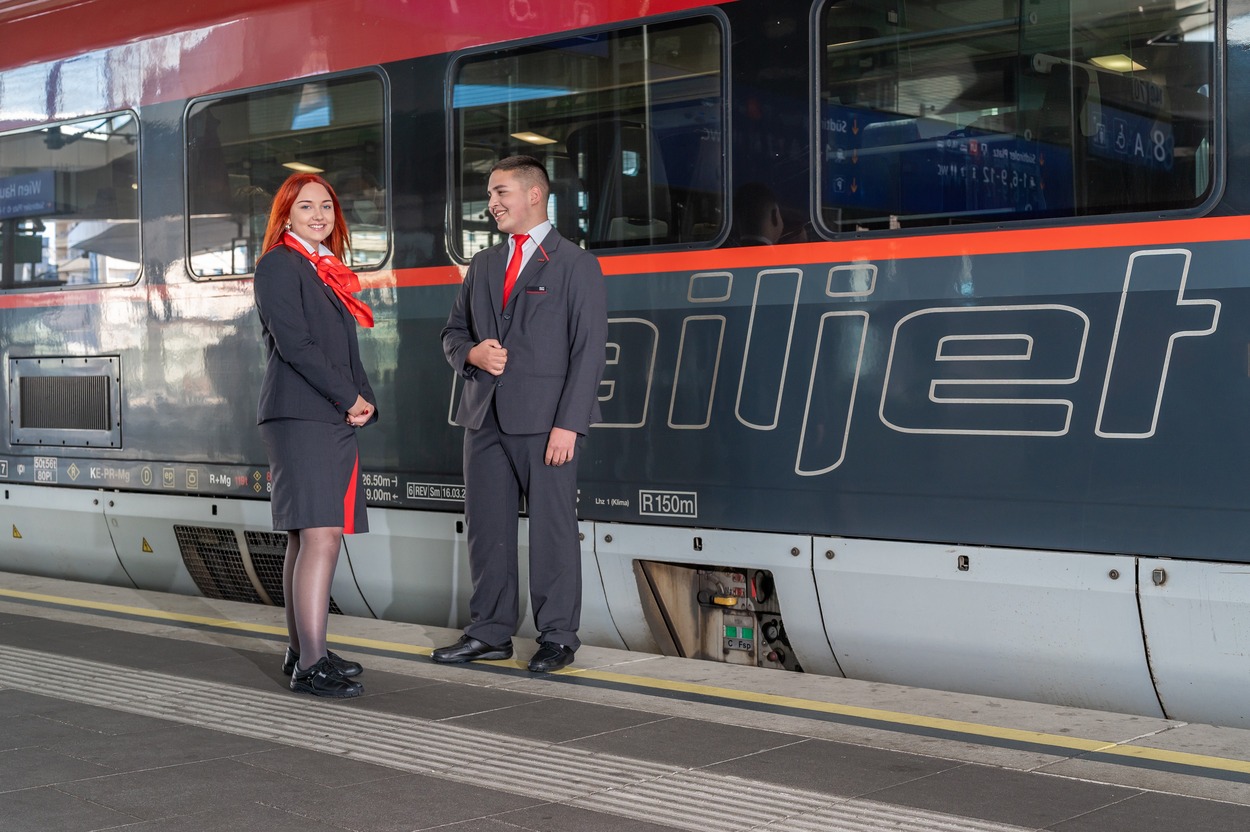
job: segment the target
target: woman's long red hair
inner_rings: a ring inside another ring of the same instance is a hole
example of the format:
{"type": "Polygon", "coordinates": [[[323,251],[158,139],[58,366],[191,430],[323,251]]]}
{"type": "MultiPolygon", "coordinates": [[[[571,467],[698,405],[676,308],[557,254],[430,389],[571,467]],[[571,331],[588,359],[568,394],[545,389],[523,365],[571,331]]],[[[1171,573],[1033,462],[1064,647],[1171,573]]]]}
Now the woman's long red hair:
{"type": "Polygon", "coordinates": [[[294,204],[302,188],[307,184],[316,183],[325,187],[333,203],[334,225],[331,235],[322,243],[338,258],[343,261],[350,244],[350,236],[337,195],[328,182],[320,175],[309,173],[295,173],[286,179],[275,194],[262,247],[262,254],[280,243],[294,204]]]}

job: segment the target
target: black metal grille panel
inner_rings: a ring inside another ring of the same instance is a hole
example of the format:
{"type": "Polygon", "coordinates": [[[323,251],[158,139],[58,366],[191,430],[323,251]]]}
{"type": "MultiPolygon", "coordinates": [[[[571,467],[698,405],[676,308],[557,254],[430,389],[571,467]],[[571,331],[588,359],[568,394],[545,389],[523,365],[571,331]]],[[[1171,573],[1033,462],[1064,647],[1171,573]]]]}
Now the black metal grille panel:
{"type": "Polygon", "coordinates": [[[262,602],[246,572],[235,534],[231,529],[175,525],[174,530],[184,563],[200,591],[209,598],[256,603],[262,602]]]}
{"type": "Polygon", "coordinates": [[[276,606],[285,606],[285,602],[282,581],[282,574],[287,538],[286,532],[263,532],[245,531],[244,536],[247,549],[251,559],[254,571],[262,587],[276,606]]]}
{"type": "Polygon", "coordinates": [[[106,431],[110,429],[110,378],[102,375],[72,376],[24,377],[20,379],[21,406],[20,421],[22,428],[106,431]]]}
{"type": "Polygon", "coordinates": [[[116,356],[9,358],[9,414],[10,442],[15,445],[46,445],[80,447],[121,447],[121,418],[120,414],[121,382],[120,357],[116,356]]]}
{"type": "MultiPolygon", "coordinates": [[[[262,587],[277,606],[285,606],[285,601],[282,580],[284,559],[288,536],[286,532],[265,532],[245,531],[244,538],[254,571],[258,578],[262,587]]],[[[331,597],[329,611],[333,614],[341,614],[341,611],[331,597]]]]}

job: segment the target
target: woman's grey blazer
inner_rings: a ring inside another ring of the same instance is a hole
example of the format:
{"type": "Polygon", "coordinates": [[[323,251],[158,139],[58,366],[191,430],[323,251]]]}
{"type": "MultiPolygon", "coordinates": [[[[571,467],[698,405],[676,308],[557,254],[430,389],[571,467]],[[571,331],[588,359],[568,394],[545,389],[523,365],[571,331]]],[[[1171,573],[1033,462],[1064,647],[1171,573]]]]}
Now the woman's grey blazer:
{"type": "Polygon", "coordinates": [[[282,244],[264,254],[257,266],[254,281],[254,296],[263,331],[267,360],[257,411],[257,423],[272,419],[291,418],[341,423],[358,395],[376,406],[372,421],[377,419],[376,400],[361,362],[355,320],[325,283],[317,276],[315,266],[306,257],[282,244]]]}

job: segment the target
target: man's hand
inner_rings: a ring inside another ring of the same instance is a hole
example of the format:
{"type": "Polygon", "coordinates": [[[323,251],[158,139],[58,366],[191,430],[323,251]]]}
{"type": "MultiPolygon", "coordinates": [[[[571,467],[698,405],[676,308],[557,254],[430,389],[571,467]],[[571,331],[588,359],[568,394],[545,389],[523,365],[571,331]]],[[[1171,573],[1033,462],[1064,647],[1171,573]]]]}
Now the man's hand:
{"type": "Polygon", "coordinates": [[[468,363],[494,376],[498,376],[503,373],[507,359],[507,350],[495,339],[485,339],[473,347],[468,354],[468,363]]]}
{"type": "Polygon", "coordinates": [[[553,427],[550,432],[544,460],[547,465],[559,466],[573,460],[576,441],[578,434],[574,431],[557,427],[553,427]]]}

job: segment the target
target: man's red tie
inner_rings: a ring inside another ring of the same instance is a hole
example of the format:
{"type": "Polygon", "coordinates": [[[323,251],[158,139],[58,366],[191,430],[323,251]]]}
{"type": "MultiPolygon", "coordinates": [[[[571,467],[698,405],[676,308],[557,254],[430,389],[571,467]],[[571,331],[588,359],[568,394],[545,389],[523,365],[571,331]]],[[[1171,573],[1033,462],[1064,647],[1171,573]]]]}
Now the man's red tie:
{"type": "Polygon", "coordinates": [[[503,307],[506,308],[513,287],[519,275],[521,269],[523,244],[529,239],[529,235],[523,234],[517,234],[512,237],[514,246],[512,255],[506,269],[503,291],[503,307]]]}

